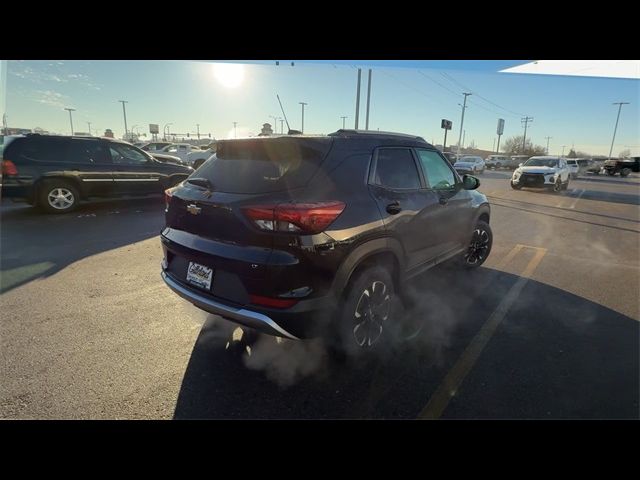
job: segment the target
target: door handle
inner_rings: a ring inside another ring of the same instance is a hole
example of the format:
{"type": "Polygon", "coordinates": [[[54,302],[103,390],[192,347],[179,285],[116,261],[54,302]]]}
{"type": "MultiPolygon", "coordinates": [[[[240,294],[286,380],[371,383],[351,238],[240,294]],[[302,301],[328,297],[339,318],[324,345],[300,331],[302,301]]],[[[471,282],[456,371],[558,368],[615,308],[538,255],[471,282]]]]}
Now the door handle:
{"type": "Polygon", "coordinates": [[[399,213],[402,209],[398,201],[391,203],[386,206],[386,210],[389,214],[394,215],[399,213]]]}

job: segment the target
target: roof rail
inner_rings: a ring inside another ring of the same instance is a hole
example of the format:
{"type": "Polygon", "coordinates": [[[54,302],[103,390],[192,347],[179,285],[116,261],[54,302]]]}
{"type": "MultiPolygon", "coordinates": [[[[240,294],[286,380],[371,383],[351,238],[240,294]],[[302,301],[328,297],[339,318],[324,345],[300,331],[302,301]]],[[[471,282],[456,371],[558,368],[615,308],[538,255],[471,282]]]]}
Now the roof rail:
{"type": "Polygon", "coordinates": [[[395,132],[381,131],[364,130],[354,129],[340,129],[335,132],[328,134],[328,136],[341,136],[354,135],[387,136],[392,136],[404,138],[409,138],[419,140],[425,142],[424,138],[419,136],[395,132]]]}

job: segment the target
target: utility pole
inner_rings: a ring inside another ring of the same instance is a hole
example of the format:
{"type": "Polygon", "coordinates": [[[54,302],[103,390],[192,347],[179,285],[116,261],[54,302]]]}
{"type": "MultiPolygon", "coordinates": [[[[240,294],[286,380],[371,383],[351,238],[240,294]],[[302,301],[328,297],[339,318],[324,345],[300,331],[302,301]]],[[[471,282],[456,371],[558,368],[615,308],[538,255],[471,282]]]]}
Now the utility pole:
{"type": "Polygon", "coordinates": [[[554,137],[548,136],[546,137],[545,137],[547,141],[546,153],[548,156],[549,152],[549,140],[554,137]]]}
{"type": "Polygon", "coordinates": [[[367,99],[366,112],[366,116],[365,129],[368,130],[369,124],[370,99],[371,90],[372,70],[373,69],[369,69],[368,72],[368,84],[367,99]]]}
{"type": "Polygon", "coordinates": [[[281,128],[281,132],[279,133],[283,134],[283,129],[284,119],[280,118],[279,119],[281,128]]]}
{"type": "Polygon", "coordinates": [[[128,101],[120,100],[118,101],[121,102],[123,107],[123,111],[125,128],[125,134],[124,138],[126,139],[127,135],[127,126],[126,113],[125,104],[129,102],[128,101]]]}
{"type": "Polygon", "coordinates": [[[466,134],[466,130],[463,131],[462,144],[462,148],[464,148],[466,134]]]}
{"type": "Polygon", "coordinates": [[[347,116],[341,116],[342,122],[343,122],[342,124],[342,128],[345,129],[345,120],[349,117],[347,116]]]}
{"type": "Polygon", "coordinates": [[[463,131],[463,127],[464,117],[465,111],[467,107],[466,106],[467,97],[473,94],[471,93],[463,93],[464,97],[464,101],[462,107],[462,112],[460,130],[458,145],[457,154],[459,157],[460,153],[461,142],[463,131]]]}
{"type": "Polygon", "coordinates": [[[197,124],[197,136],[199,142],[200,140],[200,135],[199,128],[199,124],[197,124]]]}
{"type": "Polygon", "coordinates": [[[562,145],[562,152],[561,157],[564,157],[564,152],[566,145],[562,145]]]}
{"type": "Polygon", "coordinates": [[[304,102],[299,102],[302,108],[302,113],[301,132],[304,133],[304,106],[309,104],[304,102]]]}
{"type": "Polygon", "coordinates": [[[527,127],[528,123],[533,121],[533,117],[529,117],[527,116],[523,118],[522,117],[521,122],[524,123],[524,134],[523,139],[522,154],[524,154],[526,145],[526,135],[527,127]]]}
{"type": "Polygon", "coordinates": [[[615,140],[616,133],[622,105],[627,104],[629,104],[629,102],[615,102],[617,103],[613,103],[613,105],[619,105],[619,107],[616,121],[614,129],[613,137],[611,146],[608,158],[610,161],[611,157],[613,148],[615,140]]]}
{"type": "Polygon", "coordinates": [[[87,121],[89,132],[90,137],[92,135],[91,130],[91,122],[89,122],[87,121]]]}
{"type": "Polygon", "coordinates": [[[65,111],[66,109],[69,113],[70,122],[71,130],[71,134],[73,137],[74,133],[74,132],[72,120],[72,114],[71,112],[76,110],[77,109],[69,108],[64,108],[65,111]]]}
{"type": "Polygon", "coordinates": [[[359,121],[359,112],[360,94],[361,74],[361,70],[360,68],[358,69],[357,86],[356,102],[355,123],[355,127],[356,131],[358,129],[359,121]]]}
{"type": "Polygon", "coordinates": [[[237,122],[233,122],[234,126],[234,138],[237,138],[237,122]]]}

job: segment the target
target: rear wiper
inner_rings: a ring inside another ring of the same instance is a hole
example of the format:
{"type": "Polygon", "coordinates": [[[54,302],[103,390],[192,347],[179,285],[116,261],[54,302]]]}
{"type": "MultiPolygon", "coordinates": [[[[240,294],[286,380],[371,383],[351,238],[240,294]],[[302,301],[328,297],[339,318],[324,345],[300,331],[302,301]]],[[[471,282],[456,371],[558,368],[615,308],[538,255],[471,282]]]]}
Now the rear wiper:
{"type": "Polygon", "coordinates": [[[209,189],[213,189],[213,186],[209,180],[205,178],[196,177],[194,178],[187,178],[186,182],[205,188],[209,189]]]}

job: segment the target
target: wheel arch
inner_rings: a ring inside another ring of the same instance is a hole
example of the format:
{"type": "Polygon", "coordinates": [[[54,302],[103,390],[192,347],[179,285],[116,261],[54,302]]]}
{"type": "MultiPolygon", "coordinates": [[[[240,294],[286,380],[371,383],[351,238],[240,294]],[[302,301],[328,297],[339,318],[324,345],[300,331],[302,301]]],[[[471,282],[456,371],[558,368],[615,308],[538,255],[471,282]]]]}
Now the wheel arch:
{"type": "Polygon", "coordinates": [[[332,287],[332,292],[336,298],[342,297],[350,281],[358,272],[367,267],[381,265],[389,269],[395,286],[398,287],[401,280],[405,268],[404,255],[404,250],[400,242],[396,239],[389,237],[374,239],[360,245],[351,251],[342,263],[336,273],[332,287]]]}
{"type": "Polygon", "coordinates": [[[86,198],[86,192],[82,184],[78,179],[61,174],[52,174],[40,177],[34,184],[34,201],[37,202],[42,189],[45,183],[51,181],[63,181],[70,184],[76,188],[81,198],[84,199],[86,198]]]}

